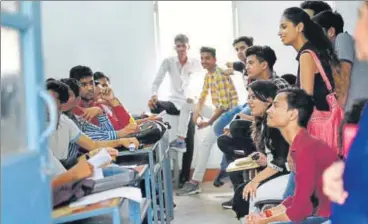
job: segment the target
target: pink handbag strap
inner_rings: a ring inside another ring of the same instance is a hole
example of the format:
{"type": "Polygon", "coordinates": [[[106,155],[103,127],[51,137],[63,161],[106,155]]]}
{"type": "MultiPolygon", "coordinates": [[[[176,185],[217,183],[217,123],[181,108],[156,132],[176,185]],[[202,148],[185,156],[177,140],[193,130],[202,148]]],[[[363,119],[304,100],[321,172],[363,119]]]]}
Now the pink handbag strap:
{"type": "Polygon", "coordinates": [[[314,51],[308,49],[306,50],[305,50],[301,53],[306,52],[310,53],[317,67],[317,68],[321,75],[329,92],[331,93],[333,92],[331,84],[329,80],[321,63],[319,59],[315,53],[314,51]]]}

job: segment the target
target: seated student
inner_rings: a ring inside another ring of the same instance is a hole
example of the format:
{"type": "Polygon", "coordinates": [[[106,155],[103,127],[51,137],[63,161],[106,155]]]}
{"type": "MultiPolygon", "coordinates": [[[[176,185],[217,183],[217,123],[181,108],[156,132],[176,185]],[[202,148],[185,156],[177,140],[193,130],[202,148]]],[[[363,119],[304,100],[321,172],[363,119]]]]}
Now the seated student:
{"type": "Polygon", "coordinates": [[[81,87],[80,90],[81,101],[74,110],[73,112],[77,115],[81,116],[86,119],[92,122],[93,124],[98,125],[98,121],[96,120],[96,116],[103,113],[107,115],[115,130],[120,130],[129,124],[131,117],[115,96],[112,90],[110,89],[105,93],[103,98],[109,105],[99,104],[94,101],[95,97],[95,84],[93,78],[93,74],[92,70],[88,67],[79,65],[74,67],[70,71],[69,78],[73,78],[80,82],[81,87]]]}
{"type": "MultiPolygon", "coordinates": [[[[277,77],[273,75],[273,67],[277,59],[275,53],[272,48],[265,46],[253,46],[248,48],[246,52],[247,68],[248,77],[254,80],[269,80],[275,84],[278,89],[283,89],[289,87],[289,84],[283,79],[277,77]]],[[[227,162],[229,163],[235,160],[234,154],[234,150],[244,150],[246,156],[253,152],[254,150],[251,143],[245,143],[251,141],[250,136],[249,137],[250,129],[251,119],[243,116],[243,114],[239,114],[239,120],[231,123],[232,128],[236,130],[239,134],[235,136],[230,134],[230,126],[225,127],[224,134],[217,139],[217,143],[220,149],[224,154],[227,162]]],[[[231,208],[231,204],[232,200],[229,201],[222,204],[224,208],[231,208]]],[[[233,181],[233,184],[238,185],[244,182],[242,181],[236,184],[233,181]]],[[[242,175],[238,177],[242,179],[242,175]]],[[[237,174],[229,174],[232,175],[239,175],[237,174]]],[[[247,103],[247,109],[249,106],[247,103]]],[[[250,110],[249,113],[250,116],[250,110]]]]}
{"type": "Polygon", "coordinates": [[[356,99],[368,97],[368,91],[365,90],[368,82],[368,75],[365,74],[368,70],[368,63],[359,60],[355,55],[355,50],[354,48],[355,44],[352,36],[344,30],[344,21],[342,17],[339,13],[330,11],[325,11],[318,14],[311,19],[322,27],[330,40],[333,44],[341,65],[341,74],[334,76],[335,82],[340,83],[335,85],[337,94],[341,95],[341,104],[345,106],[346,110],[350,108],[356,99]],[[348,96],[348,90],[350,85],[354,87],[350,89],[348,96]]]}
{"type": "Polygon", "coordinates": [[[77,80],[69,78],[66,78],[59,80],[69,87],[69,100],[65,103],[61,105],[61,109],[63,113],[71,119],[77,125],[80,130],[93,140],[113,140],[124,137],[127,135],[136,131],[136,124],[131,127],[128,125],[124,128],[118,131],[115,131],[110,121],[104,113],[97,115],[96,117],[100,125],[101,126],[96,126],[88,121],[73,113],[74,108],[77,106],[80,100],[80,86],[77,80]]]}
{"type": "MultiPolygon", "coordinates": [[[[95,97],[94,101],[98,104],[110,105],[107,101],[103,99],[105,94],[107,93],[108,94],[111,89],[110,80],[110,78],[101,72],[95,72],[93,76],[94,77],[95,85],[95,97]]],[[[152,115],[147,117],[135,119],[132,115],[128,114],[130,115],[129,125],[125,126],[125,128],[133,129],[137,130],[137,126],[135,125],[139,125],[147,121],[160,120],[156,115],[152,115]]]]}
{"type": "MultiPolygon", "coordinates": [[[[259,158],[255,161],[264,169],[251,180],[243,184],[244,180],[240,173],[233,172],[229,174],[233,184],[236,188],[233,200],[233,205],[232,209],[236,212],[238,219],[248,214],[249,210],[249,199],[255,196],[258,187],[262,184],[281,175],[288,174],[285,165],[289,147],[289,145],[280,134],[280,131],[274,128],[270,128],[266,125],[267,117],[266,111],[271,106],[273,99],[276,95],[278,89],[276,85],[270,81],[259,80],[251,83],[248,88],[249,105],[250,105],[252,115],[255,119],[252,125],[252,135],[251,135],[257,151],[250,155],[249,154],[251,152],[247,152],[249,156],[252,156],[258,154],[259,158]]],[[[231,154],[227,153],[226,155],[228,159],[232,159],[231,154]]]]}
{"type": "Polygon", "coordinates": [[[201,55],[201,61],[203,66],[208,72],[205,77],[202,92],[199,100],[194,111],[193,120],[199,129],[209,127],[200,147],[196,166],[191,180],[185,183],[182,189],[176,195],[191,195],[201,192],[200,183],[202,182],[206,169],[208,159],[210,155],[213,144],[215,143],[217,138],[211,126],[216,124],[220,118],[225,113],[238,105],[238,96],[232,79],[228,76],[223,74],[223,70],[218,67],[216,63],[216,49],[209,47],[202,47],[200,51],[201,55]],[[212,99],[212,105],[216,108],[208,120],[199,120],[200,114],[205,105],[206,98],[210,92],[212,99]]]}
{"type": "MultiPolygon", "coordinates": [[[[80,160],[73,166],[68,170],[66,170],[62,163],[56,158],[52,151],[53,150],[48,149],[49,156],[50,162],[53,168],[52,171],[52,188],[55,188],[71,182],[81,180],[92,176],[93,172],[93,168],[87,161],[82,159],[80,160]]],[[[110,156],[115,157],[118,155],[118,151],[116,149],[110,148],[105,148],[109,151],[110,156]]]]}
{"type": "MultiPolygon", "coordinates": [[[[245,53],[247,63],[246,68],[249,79],[253,81],[256,80],[270,80],[277,85],[280,90],[290,86],[284,79],[277,77],[274,73],[273,67],[277,59],[276,55],[273,49],[268,46],[252,46],[247,49],[245,53]]],[[[229,135],[230,131],[229,129],[230,125],[228,123],[223,129],[224,126],[217,127],[224,122],[218,122],[213,129],[217,130],[223,128],[221,134],[226,134],[219,137],[218,144],[221,150],[222,146],[231,148],[239,146],[240,142],[243,142],[242,139],[236,140],[229,135]]],[[[235,120],[237,119],[249,121],[253,121],[253,117],[250,114],[250,108],[247,102],[243,107],[241,112],[235,115],[231,119],[235,120]]],[[[247,133],[249,128],[249,122],[239,121],[236,126],[232,126],[237,129],[245,129],[243,133],[247,133]]],[[[226,166],[220,173],[218,178],[225,175],[226,166]]],[[[219,131],[214,131],[218,134],[219,134],[219,131]]],[[[226,115],[222,117],[226,117],[226,115]]],[[[245,137],[246,139],[249,137],[245,137]]]]}
{"type": "Polygon", "coordinates": [[[324,170],[334,162],[338,160],[336,153],[324,142],[313,137],[306,131],[306,127],[313,111],[314,107],[313,99],[303,90],[294,88],[279,91],[271,107],[267,112],[267,125],[274,128],[278,128],[283,136],[290,145],[291,154],[295,167],[295,182],[296,186],[294,195],[289,197],[278,206],[265,211],[260,214],[250,214],[246,219],[246,224],[266,224],[271,223],[276,224],[297,223],[301,224],[306,223],[322,223],[328,220],[331,214],[330,208],[331,204],[328,198],[323,194],[322,187],[322,174],[324,170]]]}
{"type": "Polygon", "coordinates": [[[76,163],[77,153],[80,147],[88,151],[90,151],[98,148],[109,147],[117,147],[121,146],[128,147],[131,143],[138,147],[139,143],[136,138],[121,138],[116,140],[104,141],[95,141],[91,139],[82,132],[80,130],[74,122],[64,114],[60,114],[61,112],[61,105],[67,102],[69,98],[68,87],[63,83],[59,81],[55,80],[51,80],[46,82],[46,87],[48,91],[53,97],[56,103],[59,114],[57,128],[54,132],[49,138],[49,146],[56,158],[64,162],[64,167],[69,168],[76,163]],[[70,143],[76,143],[74,146],[79,148],[74,149],[70,149],[69,146],[70,143]]]}

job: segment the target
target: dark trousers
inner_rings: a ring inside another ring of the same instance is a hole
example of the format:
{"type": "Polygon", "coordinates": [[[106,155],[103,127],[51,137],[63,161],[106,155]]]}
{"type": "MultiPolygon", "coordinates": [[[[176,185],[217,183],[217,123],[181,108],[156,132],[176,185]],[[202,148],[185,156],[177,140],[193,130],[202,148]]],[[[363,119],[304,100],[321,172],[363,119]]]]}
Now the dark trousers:
{"type": "MultiPolygon", "coordinates": [[[[182,170],[180,176],[180,180],[182,181],[186,181],[190,179],[190,173],[191,165],[193,157],[194,145],[195,125],[192,121],[192,117],[188,125],[188,130],[187,135],[185,140],[186,142],[186,151],[183,155],[182,162],[182,170]]],[[[171,101],[158,101],[156,105],[156,108],[152,109],[151,110],[152,113],[159,113],[166,109],[166,114],[173,115],[180,115],[180,112],[171,101]]]]}
{"type": "MultiPolygon", "coordinates": [[[[251,137],[251,126],[252,122],[244,120],[234,120],[230,125],[230,136],[223,135],[218,138],[217,142],[219,149],[223,152],[226,159],[229,164],[238,158],[243,156],[236,155],[235,150],[242,150],[246,156],[247,156],[256,150],[255,146],[251,137]]],[[[229,172],[229,176],[234,188],[234,190],[240,185],[244,182],[243,171],[237,172],[229,172]]]]}

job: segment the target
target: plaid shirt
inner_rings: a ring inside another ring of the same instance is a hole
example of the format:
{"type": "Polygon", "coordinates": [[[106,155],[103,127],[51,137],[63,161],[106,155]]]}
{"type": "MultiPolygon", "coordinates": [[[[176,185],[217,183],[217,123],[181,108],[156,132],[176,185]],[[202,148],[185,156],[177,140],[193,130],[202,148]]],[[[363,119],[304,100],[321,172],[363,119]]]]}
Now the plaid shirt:
{"type": "Polygon", "coordinates": [[[234,85],[232,79],[228,76],[223,74],[223,70],[217,67],[214,73],[208,73],[206,74],[202,92],[200,96],[200,100],[205,100],[210,89],[212,99],[212,103],[216,108],[220,108],[224,110],[229,110],[238,105],[238,96],[234,85]]]}
{"type": "Polygon", "coordinates": [[[277,86],[278,90],[280,90],[285,89],[290,87],[290,85],[287,81],[282,78],[276,77],[275,76],[269,81],[271,81],[277,86]]]}

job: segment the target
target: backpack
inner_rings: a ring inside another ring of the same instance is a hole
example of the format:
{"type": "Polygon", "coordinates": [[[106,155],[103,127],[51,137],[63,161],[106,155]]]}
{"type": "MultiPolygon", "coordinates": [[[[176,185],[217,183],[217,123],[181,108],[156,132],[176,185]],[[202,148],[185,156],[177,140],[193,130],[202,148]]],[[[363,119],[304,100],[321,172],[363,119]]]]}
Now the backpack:
{"type": "Polygon", "coordinates": [[[142,144],[153,144],[159,141],[162,137],[168,128],[169,129],[170,129],[170,125],[166,122],[165,123],[158,121],[147,121],[140,126],[140,131],[136,133],[133,133],[125,137],[135,137],[142,144]]]}
{"type": "Polygon", "coordinates": [[[103,168],[104,178],[96,180],[89,179],[85,179],[68,183],[52,189],[53,199],[53,208],[56,208],[67,205],[83,197],[91,194],[109,190],[125,186],[132,186],[138,183],[140,178],[138,173],[136,170],[128,168],[116,166],[111,166],[109,167],[103,168]]]}

